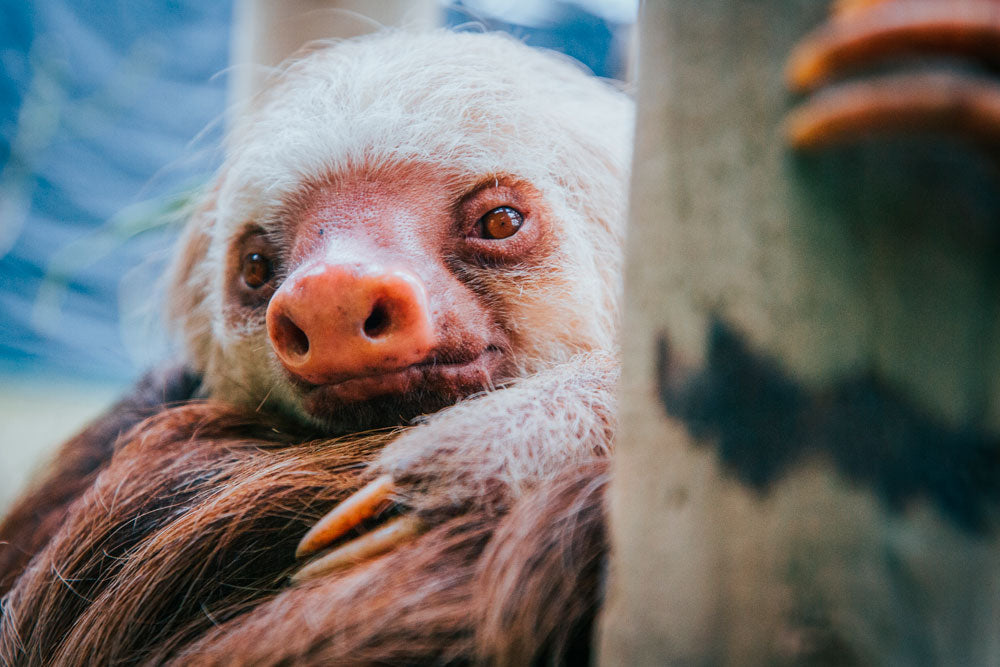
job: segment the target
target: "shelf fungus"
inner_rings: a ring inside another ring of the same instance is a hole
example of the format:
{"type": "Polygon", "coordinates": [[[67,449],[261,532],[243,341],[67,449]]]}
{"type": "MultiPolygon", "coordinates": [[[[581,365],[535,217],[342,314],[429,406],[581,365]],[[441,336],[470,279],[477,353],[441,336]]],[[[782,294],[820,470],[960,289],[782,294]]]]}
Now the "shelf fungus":
{"type": "Polygon", "coordinates": [[[790,90],[811,95],[787,118],[786,133],[793,148],[811,148],[850,141],[877,134],[937,132],[967,136],[978,142],[1000,143],[1000,81],[995,74],[1000,63],[1000,0],[842,0],[834,3],[831,19],[807,36],[794,49],[787,62],[786,77],[790,90]]]}

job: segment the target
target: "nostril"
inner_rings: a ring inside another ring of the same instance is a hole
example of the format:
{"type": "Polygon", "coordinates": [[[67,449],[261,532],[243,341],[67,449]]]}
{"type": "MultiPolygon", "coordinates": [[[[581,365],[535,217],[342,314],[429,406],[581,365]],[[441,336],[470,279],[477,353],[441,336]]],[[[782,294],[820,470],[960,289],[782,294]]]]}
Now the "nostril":
{"type": "Polygon", "coordinates": [[[277,345],[289,355],[300,357],[304,356],[308,353],[310,346],[308,337],[304,331],[299,327],[288,317],[284,315],[280,315],[277,321],[276,331],[278,340],[275,341],[277,345]]]}
{"type": "Polygon", "coordinates": [[[390,323],[390,319],[388,311],[383,303],[377,302],[373,308],[370,314],[363,324],[363,328],[364,334],[370,338],[376,338],[382,335],[388,330],[390,323]]]}

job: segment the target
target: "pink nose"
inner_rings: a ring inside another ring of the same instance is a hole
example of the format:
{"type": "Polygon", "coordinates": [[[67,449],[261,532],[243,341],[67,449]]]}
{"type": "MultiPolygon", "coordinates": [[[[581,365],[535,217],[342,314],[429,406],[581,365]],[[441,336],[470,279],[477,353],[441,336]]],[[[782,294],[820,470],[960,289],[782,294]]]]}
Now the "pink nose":
{"type": "Polygon", "coordinates": [[[284,282],[271,299],[266,316],[268,333],[278,358],[291,373],[308,382],[320,384],[400,369],[423,360],[434,346],[434,335],[425,288],[418,278],[406,270],[319,263],[296,271],[284,282]]]}

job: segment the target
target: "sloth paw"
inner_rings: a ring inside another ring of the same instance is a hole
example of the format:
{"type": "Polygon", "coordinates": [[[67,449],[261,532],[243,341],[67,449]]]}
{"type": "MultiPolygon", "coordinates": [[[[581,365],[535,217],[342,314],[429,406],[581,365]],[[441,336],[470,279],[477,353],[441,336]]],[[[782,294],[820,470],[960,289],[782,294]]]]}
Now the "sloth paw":
{"type": "Polygon", "coordinates": [[[959,4],[935,0],[837,0],[832,18],[808,35],[792,50],[785,73],[791,90],[810,95],[788,118],[786,130],[791,145],[802,150],[852,142],[869,136],[919,132],[955,134],[991,145],[1000,144],[1000,85],[995,74],[1000,58],[1000,14],[996,0],[968,0],[959,4]]]}
{"type": "MultiPolygon", "coordinates": [[[[315,554],[367,520],[377,516],[394,504],[392,496],[395,489],[395,483],[390,475],[382,475],[349,497],[320,519],[301,540],[296,551],[296,557],[302,558],[315,554]]],[[[372,530],[339,546],[332,551],[310,562],[297,571],[291,579],[296,582],[308,580],[342,569],[385,553],[413,539],[423,531],[425,524],[415,515],[405,515],[388,520],[372,530]]]]}

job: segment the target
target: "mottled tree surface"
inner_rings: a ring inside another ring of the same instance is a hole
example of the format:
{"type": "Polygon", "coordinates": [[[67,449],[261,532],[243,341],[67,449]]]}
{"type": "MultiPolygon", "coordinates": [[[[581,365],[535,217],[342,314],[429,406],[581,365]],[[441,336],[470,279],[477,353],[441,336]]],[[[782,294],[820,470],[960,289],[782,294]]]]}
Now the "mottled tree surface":
{"type": "Polygon", "coordinates": [[[623,415],[611,494],[611,579],[601,638],[603,664],[731,663],[990,664],[997,661],[995,579],[1000,572],[995,474],[1000,446],[1000,358],[995,342],[1000,318],[1000,180],[995,153],[996,115],[988,102],[996,93],[994,42],[955,38],[995,32],[995,3],[967,3],[957,20],[943,21],[940,2],[839,3],[840,16],[826,2],[693,2],[647,3],[641,22],[639,109],[626,280],[623,415]],[[848,32],[856,40],[837,53],[848,32]]]}

